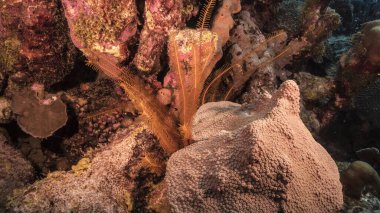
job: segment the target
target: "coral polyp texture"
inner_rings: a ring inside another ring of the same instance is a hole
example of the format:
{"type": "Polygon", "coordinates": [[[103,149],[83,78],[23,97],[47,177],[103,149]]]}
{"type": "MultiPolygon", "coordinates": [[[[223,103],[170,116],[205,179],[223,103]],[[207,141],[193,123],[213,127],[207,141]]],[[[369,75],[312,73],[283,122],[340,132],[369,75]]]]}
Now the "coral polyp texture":
{"type": "Polygon", "coordinates": [[[339,173],[334,161],[322,146],[315,141],[300,119],[299,114],[300,93],[294,81],[285,81],[273,96],[249,106],[243,106],[229,102],[223,102],[209,103],[201,107],[195,116],[193,124],[193,138],[198,142],[173,154],[168,161],[165,180],[168,187],[168,199],[172,212],[329,212],[336,212],[340,210],[343,204],[342,186],[339,180],[339,173]]]}

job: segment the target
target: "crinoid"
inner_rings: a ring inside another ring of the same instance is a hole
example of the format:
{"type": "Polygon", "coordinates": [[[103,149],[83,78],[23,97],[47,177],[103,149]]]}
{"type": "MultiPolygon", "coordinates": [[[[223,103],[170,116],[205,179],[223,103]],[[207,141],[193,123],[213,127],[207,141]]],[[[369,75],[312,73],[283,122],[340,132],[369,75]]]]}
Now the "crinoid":
{"type": "Polygon", "coordinates": [[[117,62],[112,60],[112,57],[107,57],[107,55],[91,50],[84,50],[90,64],[96,68],[94,69],[100,70],[119,83],[133,103],[142,113],[143,118],[145,119],[147,124],[158,138],[163,149],[169,154],[173,153],[181,147],[181,138],[179,133],[177,130],[177,126],[174,118],[168,114],[166,109],[158,103],[154,95],[150,91],[146,89],[144,80],[137,75],[128,70],[117,65],[117,62]]]}
{"type": "Polygon", "coordinates": [[[215,7],[217,3],[217,0],[205,0],[205,1],[199,14],[198,20],[196,26],[199,30],[200,29],[210,28],[210,25],[212,17],[215,7]]]}

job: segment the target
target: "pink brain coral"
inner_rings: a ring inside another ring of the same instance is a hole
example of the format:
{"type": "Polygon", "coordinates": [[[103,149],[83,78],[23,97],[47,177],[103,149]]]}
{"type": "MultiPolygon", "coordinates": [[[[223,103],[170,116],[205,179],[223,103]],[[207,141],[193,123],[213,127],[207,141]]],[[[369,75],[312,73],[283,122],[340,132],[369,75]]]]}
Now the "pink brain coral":
{"type": "Polygon", "coordinates": [[[323,147],[315,141],[300,119],[299,114],[299,90],[294,81],[286,81],[272,97],[250,106],[243,106],[229,102],[216,102],[203,105],[198,111],[193,122],[193,137],[198,142],[173,154],[168,162],[165,180],[168,187],[168,200],[173,212],[336,212],[340,210],[343,204],[342,186],[339,180],[338,170],[333,160],[323,147]]]}

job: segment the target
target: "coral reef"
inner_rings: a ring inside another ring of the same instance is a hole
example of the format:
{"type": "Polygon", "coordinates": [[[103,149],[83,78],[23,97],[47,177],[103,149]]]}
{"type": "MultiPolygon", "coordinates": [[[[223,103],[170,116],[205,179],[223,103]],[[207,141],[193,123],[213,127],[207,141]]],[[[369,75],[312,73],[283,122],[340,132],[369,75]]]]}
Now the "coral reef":
{"type": "Polygon", "coordinates": [[[348,1],[344,0],[333,0],[329,6],[333,9],[341,16],[342,20],[342,24],[339,31],[344,32],[352,32],[353,28],[354,20],[354,16],[353,11],[354,13],[354,7],[351,1],[351,0],[348,1]]]}
{"type": "Polygon", "coordinates": [[[296,73],[294,77],[299,84],[300,89],[302,98],[303,101],[308,102],[314,102],[318,103],[322,105],[327,104],[329,100],[333,98],[335,94],[335,89],[334,80],[331,78],[324,78],[316,76],[313,76],[312,74],[305,72],[296,73]]]}
{"type": "Polygon", "coordinates": [[[360,199],[360,200],[348,197],[345,197],[345,201],[344,212],[351,213],[359,212],[364,213],[375,213],[379,212],[380,208],[380,202],[379,198],[375,195],[371,193],[365,193],[360,199]]]}
{"type": "Polygon", "coordinates": [[[95,146],[100,143],[107,143],[111,141],[115,132],[121,128],[127,127],[137,114],[137,112],[130,102],[120,90],[112,80],[104,78],[100,78],[94,82],[84,84],[79,88],[74,88],[65,92],[66,93],[61,98],[68,104],[69,108],[73,108],[78,120],[78,133],[64,142],[66,149],[72,154],[76,155],[89,146],[95,146]]]}
{"type": "Polygon", "coordinates": [[[134,212],[145,212],[149,210],[164,208],[166,205],[165,201],[161,201],[161,197],[164,197],[165,188],[162,182],[165,174],[166,164],[168,157],[160,146],[155,137],[151,134],[144,133],[138,136],[138,143],[134,149],[131,159],[125,167],[124,173],[126,178],[128,181],[128,190],[130,193],[130,199],[129,203],[131,203],[130,208],[134,212]]]}
{"type": "Polygon", "coordinates": [[[362,31],[361,31],[363,35],[362,42],[363,47],[366,49],[366,56],[370,64],[374,66],[380,66],[380,54],[378,50],[379,50],[380,46],[380,38],[379,40],[380,34],[380,20],[374,20],[376,21],[369,22],[364,25],[362,31]]]}
{"type": "Polygon", "coordinates": [[[178,94],[177,99],[180,105],[178,106],[179,112],[179,118],[181,126],[181,130],[184,136],[185,144],[188,144],[191,137],[191,126],[192,118],[199,106],[199,99],[206,80],[221,55],[221,42],[218,35],[208,30],[192,30],[188,30],[176,31],[172,31],[170,35],[169,46],[170,66],[172,70],[176,75],[176,81],[177,87],[174,93],[178,94]]]}
{"type": "Polygon", "coordinates": [[[357,150],[355,153],[356,155],[360,161],[363,161],[373,166],[374,168],[374,169],[378,170],[380,165],[380,153],[378,149],[374,147],[370,147],[372,148],[368,148],[357,150]]]}
{"type": "Polygon", "coordinates": [[[9,100],[4,97],[0,97],[0,122],[1,124],[8,123],[11,121],[13,116],[11,108],[11,104],[9,100]]]}
{"type": "Polygon", "coordinates": [[[0,212],[260,212],[365,212],[380,210],[378,173],[380,160],[378,140],[380,133],[378,98],[380,57],[379,28],[380,4],[377,0],[159,0],[2,0],[0,4],[0,131],[0,161],[0,212]],[[361,24],[368,21],[358,33],[353,36],[361,24]],[[33,175],[39,179],[33,182],[33,175]]]}
{"type": "Polygon", "coordinates": [[[379,128],[380,126],[380,108],[378,98],[380,90],[380,80],[375,80],[375,81],[360,91],[353,97],[353,101],[352,102],[353,106],[361,117],[371,123],[371,126],[379,128]]]}
{"type": "Polygon", "coordinates": [[[134,130],[129,129],[119,132],[114,141],[107,147],[102,148],[92,153],[88,153],[70,172],[55,172],[51,173],[44,179],[36,182],[32,185],[16,191],[9,199],[8,206],[8,211],[19,212],[34,212],[38,211],[59,212],[73,211],[78,212],[100,211],[101,212],[126,212],[132,207],[128,205],[129,190],[130,188],[128,180],[125,175],[125,169],[133,154],[134,147],[138,144],[150,143],[145,140],[151,140],[151,137],[144,137],[145,134],[149,134],[144,126],[135,126],[134,130]]]}
{"type": "Polygon", "coordinates": [[[219,44],[221,48],[229,39],[230,35],[230,31],[233,27],[234,25],[233,14],[239,13],[241,9],[240,0],[223,0],[221,5],[219,9],[214,18],[213,24],[211,30],[217,34],[219,38],[219,44]]]}
{"type": "MultiPolygon", "coordinates": [[[[293,28],[302,28],[304,25],[304,31],[296,32],[289,30],[289,35],[302,35],[301,38],[288,37],[287,29],[280,31],[273,31],[271,35],[266,37],[263,32],[263,28],[259,25],[258,14],[251,13],[249,9],[244,10],[237,16],[235,20],[237,24],[232,31],[232,36],[230,40],[232,46],[229,51],[231,57],[232,71],[227,77],[223,77],[227,88],[227,93],[223,96],[212,100],[228,100],[233,99],[238,95],[242,97],[241,102],[249,103],[261,98],[267,92],[271,93],[277,88],[277,81],[276,76],[285,81],[288,77],[283,70],[285,66],[291,63],[295,55],[306,55],[305,52],[317,59],[322,53],[320,47],[323,47],[322,43],[339,24],[339,17],[334,11],[329,8],[323,8],[320,1],[307,1],[303,7],[301,2],[295,7],[300,9],[294,12],[294,16],[303,17],[303,22],[293,28]],[[243,88],[245,88],[245,92],[243,95],[235,94],[243,88]]],[[[281,25],[285,25],[298,24],[287,22],[281,25]]],[[[274,29],[281,29],[281,26],[271,27],[274,29]]],[[[223,90],[223,86],[219,86],[219,90],[223,90]]],[[[210,97],[216,97],[212,93],[210,97]]]]}
{"type": "Polygon", "coordinates": [[[1,129],[0,140],[0,212],[6,211],[4,208],[6,203],[7,197],[13,190],[24,186],[33,180],[34,176],[34,172],[31,164],[22,157],[21,153],[6,143],[8,138],[4,135],[4,131],[5,130],[1,129]]]}
{"type": "MultiPolygon", "coordinates": [[[[266,39],[265,37],[255,23],[254,20],[247,11],[242,11],[239,15],[237,24],[232,31],[232,36],[230,40],[233,44],[230,53],[232,56],[231,64],[238,64],[242,66],[244,70],[240,70],[240,67],[234,67],[234,75],[236,76],[233,81],[234,83],[238,82],[239,76],[244,75],[244,73],[250,73],[246,76],[252,77],[253,81],[249,83],[248,89],[246,93],[243,97],[244,101],[248,103],[261,98],[265,92],[273,92],[276,86],[275,81],[275,72],[273,66],[268,66],[261,69],[256,69],[262,62],[275,55],[273,48],[267,48],[266,39]]],[[[278,45],[286,40],[281,34],[278,38],[273,41],[273,47],[279,49],[278,45]]],[[[250,79],[246,78],[242,80],[243,83],[250,79]]]]}
{"type": "Polygon", "coordinates": [[[337,167],[330,156],[312,137],[303,124],[299,117],[299,93],[297,85],[291,81],[286,81],[273,96],[252,105],[243,106],[228,102],[207,103],[200,108],[194,119],[193,136],[197,143],[178,151],[171,156],[168,162],[165,180],[168,186],[168,199],[172,212],[228,211],[251,212],[263,211],[268,212],[280,211],[289,212],[305,212],[318,210],[329,212],[335,212],[341,209],[343,204],[343,197],[337,167]]]}

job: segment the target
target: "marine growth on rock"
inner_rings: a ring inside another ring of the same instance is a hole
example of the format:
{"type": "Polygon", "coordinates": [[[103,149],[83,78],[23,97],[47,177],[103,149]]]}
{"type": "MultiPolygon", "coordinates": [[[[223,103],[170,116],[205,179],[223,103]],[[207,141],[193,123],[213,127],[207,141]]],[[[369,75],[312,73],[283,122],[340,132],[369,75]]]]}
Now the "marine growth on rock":
{"type": "Polygon", "coordinates": [[[254,212],[368,212],[380,210],[379,187],[379,143],[380,133],[378,101],[380,62],[380,2],[374,0],[140,0],[1,0],[0,5],[0,212],[254,212]]]}

